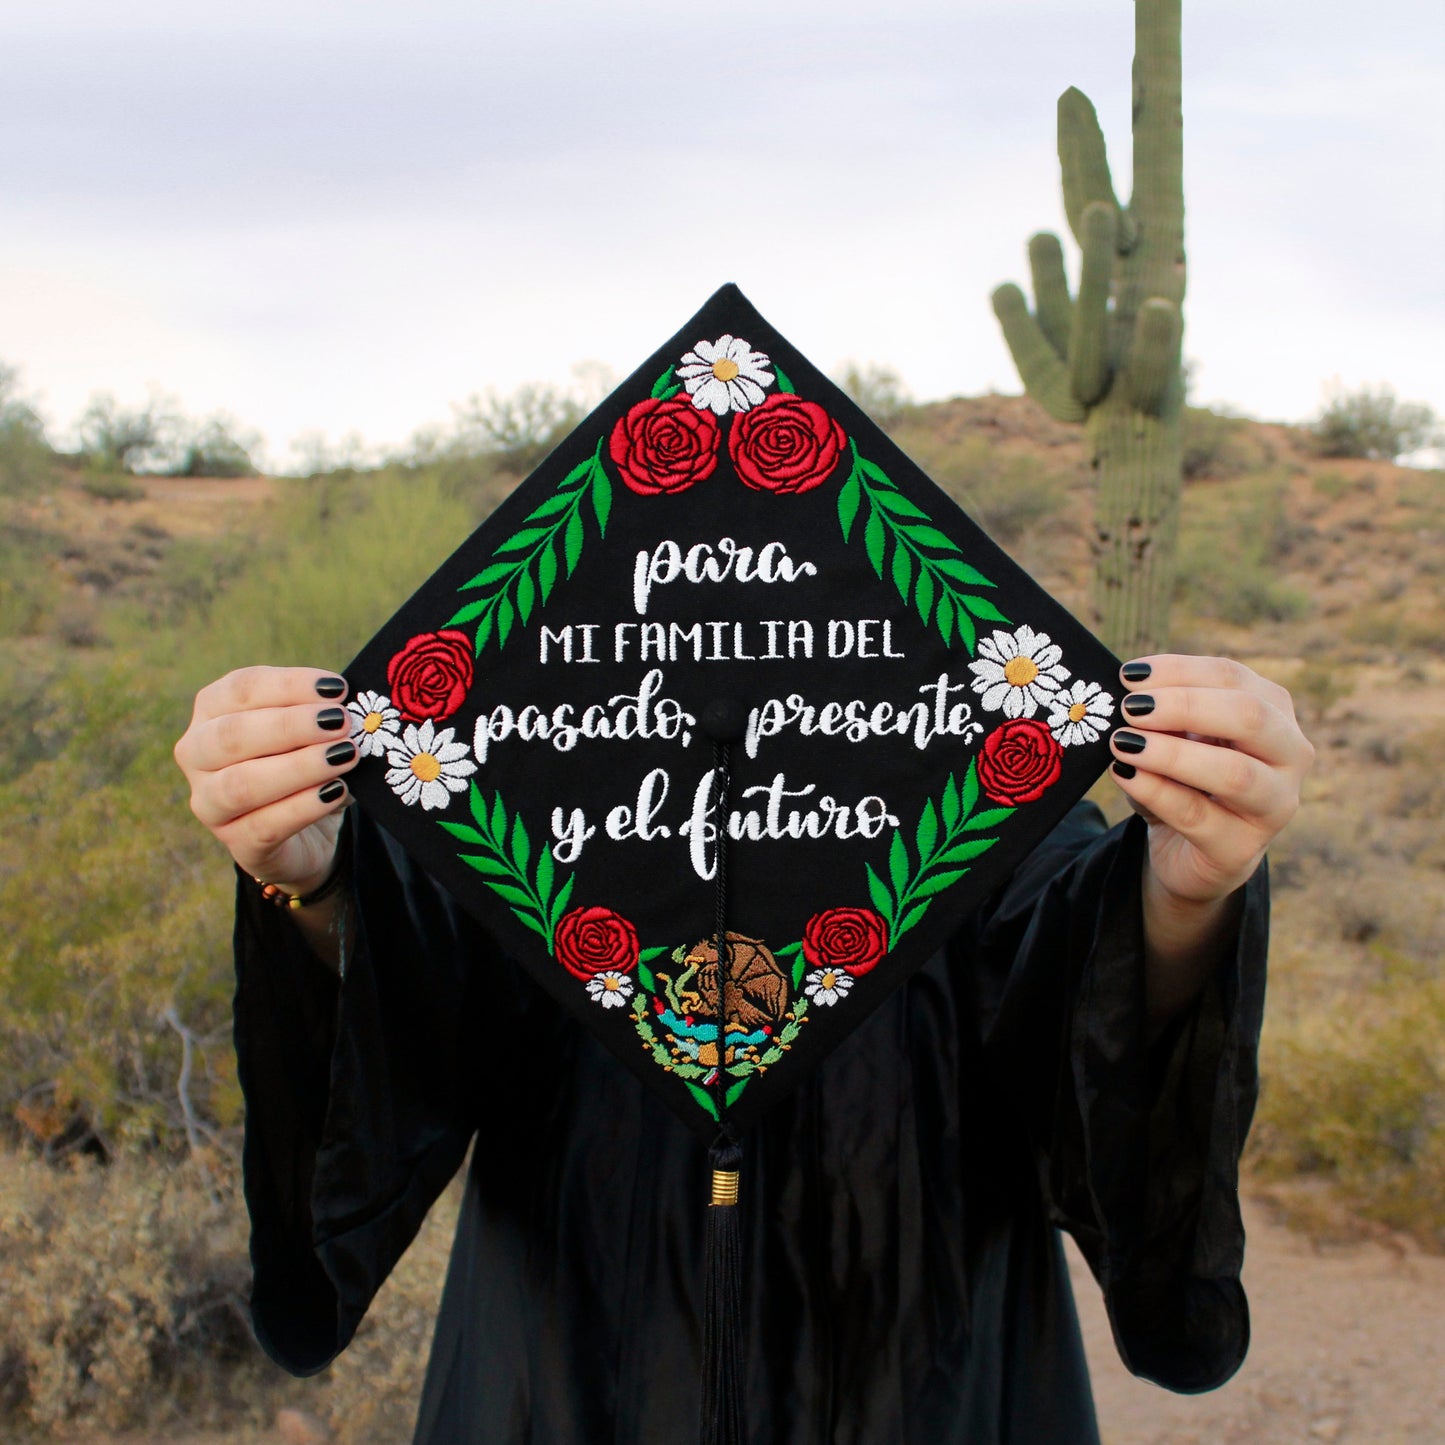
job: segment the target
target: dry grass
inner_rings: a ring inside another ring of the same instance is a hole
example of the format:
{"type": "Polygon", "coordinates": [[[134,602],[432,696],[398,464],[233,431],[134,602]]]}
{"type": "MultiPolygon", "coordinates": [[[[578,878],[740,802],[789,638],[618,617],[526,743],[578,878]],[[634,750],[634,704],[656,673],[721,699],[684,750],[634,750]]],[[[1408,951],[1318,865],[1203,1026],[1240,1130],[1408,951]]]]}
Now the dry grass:
{"type": "Polygon", "coordinates": [[[245,1217],[232,1167],[215,1159],[209,1173],[195,1164],[173,1169],[133,1157],[102,1168],[83,1158],[57,1169],[21,1152],[0,1154],[0,1438],[8,1440],[142,1428],[262,1426],[285,1404],[300,1405],[329,1423],[340,1445],[372,1445],[409,1439],[459,1201],[459,1183],[435,1207],[420,1236],[378,1296],[352,1345],[330,1369],[310,1380],[293,1380],[264,1358],[252,1340],[245,1303],[249,1286],[245,1217]]]}

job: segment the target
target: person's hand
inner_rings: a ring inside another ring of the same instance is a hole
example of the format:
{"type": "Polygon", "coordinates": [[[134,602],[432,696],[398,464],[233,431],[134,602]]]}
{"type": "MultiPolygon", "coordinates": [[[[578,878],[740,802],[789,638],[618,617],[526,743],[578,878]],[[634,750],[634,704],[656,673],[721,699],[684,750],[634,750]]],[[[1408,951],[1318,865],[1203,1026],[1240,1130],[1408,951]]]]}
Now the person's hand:
{"type": "Polygon", "coordinates": [[[1251,877],[1267,847],[1298,809],[1302,780],[1312,764],[1315,751],[1298,726],[1289,692],[1239,663],[1225,658],[1163,654],[1125,663],[1121,676],[1128,690],[1122,701],[1121,727],[1111,735],[1115,780],[1148,825],[1149,866],[1156,882],[1181,903],[1211,903],[1226,897],[1251,877]]]}
{"type": "Polygon", "coordinates": [[[356,763],[358,750],[349,739],[350,719],[344,706],[347,685],[339,676],[316,669],[259,666],[236,670],[199,691],[191,723],[173,753],[191,786],[191,807],[196,816],[225,846],[242,870],[294,894],[306,893],[324,882],[333,862],[342,813],[350,795],[342,778],[356,763]]]}

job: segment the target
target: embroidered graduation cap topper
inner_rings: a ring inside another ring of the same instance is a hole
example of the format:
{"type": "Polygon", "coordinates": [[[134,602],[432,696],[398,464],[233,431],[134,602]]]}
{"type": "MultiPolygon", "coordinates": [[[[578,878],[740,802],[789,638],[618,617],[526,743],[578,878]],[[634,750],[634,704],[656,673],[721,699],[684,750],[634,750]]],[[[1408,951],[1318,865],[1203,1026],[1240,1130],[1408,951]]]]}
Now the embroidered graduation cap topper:
{"type": "Polygon", "coordinates": [[[853,405],[728,285],[572,433],[385,626],[351,665],[353,733],[364,759],[350,779],[355,796],[541,983],[705,1138],[755,1120],[927,958],[1057,822],[1106,765],[1118,661],[999,549],[853,405]]]}

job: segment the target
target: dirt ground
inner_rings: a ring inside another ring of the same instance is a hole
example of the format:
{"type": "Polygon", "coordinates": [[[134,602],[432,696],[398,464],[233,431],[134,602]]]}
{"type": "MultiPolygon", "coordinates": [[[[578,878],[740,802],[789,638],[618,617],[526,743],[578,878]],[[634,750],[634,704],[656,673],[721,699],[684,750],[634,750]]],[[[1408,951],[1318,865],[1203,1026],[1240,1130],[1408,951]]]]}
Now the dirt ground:
{"type": "MultiPolygon", "coordinates": [[[[1265,1204],[1246,1203],[1249,1243],[1244,1275],[1252,1307],[1253,1341],[1248,1359],[1233,1382],[1204,1396],[1178,1396],[1129,1376],[1116,1356],[1098,1291],[1076,1251],[1069,1249],[1105,1445],[1429,1445],[1445,1445],[1445,1258],[1423,1255],[1407,1240],[1393,1236],[1349,1245],[1316,1245],[1273,1219],[1265,1204]]],[[[288,1434],[246,1433],[168,1436],[85,1437],[85,1445],[285,1445],[288,1434]]],[[[377,1441],[374,1445],[406,1445],[403,1441],[377,1441]]]]}
{"type": "Polygon", "coordinates": [[[1105,1445],[1312,1445],[1316,1441],[1353,1445],[1441,1445],[1445,1440],[1445,1258],[1423,1255],[1405,1239],[1320,1247],[1272,1220],[1261,1204],[1245,1204],[1248,1241],[1244,1278],[1251,1304],[1253,1345],[1241,1372],[1222,1389],[1203,1396],[1179,1396],[1131,1377],[1119,1362],[1096,1285],[1076,1251],[1069,1251],[1105,1445]]]}

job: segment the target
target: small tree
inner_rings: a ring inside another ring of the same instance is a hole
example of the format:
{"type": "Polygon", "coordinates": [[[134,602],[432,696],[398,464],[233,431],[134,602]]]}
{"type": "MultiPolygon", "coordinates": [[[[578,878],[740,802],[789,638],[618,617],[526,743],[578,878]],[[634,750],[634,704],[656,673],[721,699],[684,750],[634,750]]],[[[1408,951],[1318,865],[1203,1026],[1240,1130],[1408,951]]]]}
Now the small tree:
{"type": "Polygon", "coordinates": [[[77,424],[82,452],[88,464],[97,470],[135,472],[163,464],[173,443],[177,422],[170,407],[154,394],[143,408],[122,409],[110,393],[96,393],[77,424]]]}
{"type": "Polygon", "coordinates": [[[490,391],[484,395],[474,395],[455,409],[459,444],[465,450],[492,452],[510,470],[528,473],[584,415],[577,402],[554,387],[543,384],[525,384],[505,397],[490,391]]]}
{"type": "Polygon", "coordinates": [[[848,360],[834,377],[839,387],[877,424],[886,430],[900,422],[911,403],[911,397],[899,374],[891,368],[873,363],[864,365],[848,360]]]}
{"type": "Polygon", "coordinates": [[[0,362],[0,495],[20,495],[40,490],[50,479],[53,453],[46,440],[43,422],[34,408],[19,395],[17,369],[0,362]]]}
{"type": "Polygon", "coordinates": [[[1400,403],[1388,384],[1375,390],[1366,386],[1350,393],[1337,383],[1327,389],[1325,406],[1310,429],[1320,455],[1333,458],[1363,458],[1387,460],[1439,443],[1442,437],[1434,412],[1422,403],[1400,403]]]}
{"type": "Polygon", "coordinates": [[[259,446],[259,439],[253,437],[239,438],[240,428],[234,419],[218,414],[190,428],[188,437],[181,445],[179,458],[171,469],[173,475],[191,477],[232,478],[255,475],[258,470],[250,454],[259,446]]]}

